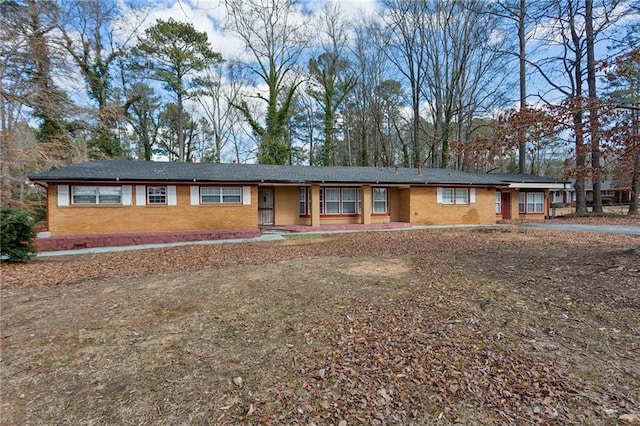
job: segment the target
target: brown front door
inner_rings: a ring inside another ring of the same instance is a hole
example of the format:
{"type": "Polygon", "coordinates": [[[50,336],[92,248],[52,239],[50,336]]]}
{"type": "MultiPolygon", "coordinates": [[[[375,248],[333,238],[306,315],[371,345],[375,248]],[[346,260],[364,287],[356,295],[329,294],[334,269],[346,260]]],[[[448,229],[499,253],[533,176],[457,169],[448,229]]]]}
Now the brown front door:
{"type": "Polygon", "coordinates": [[[503,220],[507,220],[511,219],[511,194],[508,192],[501,192],[501,212],[502,218],[503,220]]]}
{"type": "Polygon", "coordinates": [[[259,197],[258,205],[259,221],[259,225],[274,225],[274,192],[272,187],[258,187],[258,199],[259,197]]]}

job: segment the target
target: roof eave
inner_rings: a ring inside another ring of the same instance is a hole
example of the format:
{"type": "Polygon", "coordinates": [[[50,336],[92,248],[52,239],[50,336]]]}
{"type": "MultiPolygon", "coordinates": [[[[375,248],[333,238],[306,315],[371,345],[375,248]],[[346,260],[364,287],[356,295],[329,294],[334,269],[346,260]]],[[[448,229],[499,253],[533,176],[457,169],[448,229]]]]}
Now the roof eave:
{"type": "Polygon", "coordinates": [[[546,189],[553,190],[568,189],[572,186],[568,183],[562,182],[509,182],[509,188],[516,189],[546,189]]]}

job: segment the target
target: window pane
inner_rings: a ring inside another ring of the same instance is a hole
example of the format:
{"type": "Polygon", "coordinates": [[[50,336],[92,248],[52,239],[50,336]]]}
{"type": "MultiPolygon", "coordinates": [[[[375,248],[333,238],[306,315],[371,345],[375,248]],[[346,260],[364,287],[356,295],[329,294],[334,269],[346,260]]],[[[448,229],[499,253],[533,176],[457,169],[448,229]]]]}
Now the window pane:
{"type": "Polygon", "coordinates": [[[542,193],[532,193],[535,206],[534,207],[534,212],[539,213],[543,213],[544,209],[543,207],[544,201],[544,194],[542,193]]]}
{"type": "Polygon", "coordinates": [[[212,187],[202,187],[201,190],[201,201],[203,204],[210,203],[221,203],[221,193],[220,188],[212,187]]]}
{"type": "Polygon", "coordinates": [[[455,195],[456,199],[455,200],[456,204],[468,204],[469,202],[468,193],[468,189],[464,188],[456,188],[455,191],[455,195]]]}
{"type": "Polygon", "coordinates": [[[525,204],[526,194],[521,192],[520,194],[519,192],[519,213],[525,213],[525,204]]]}
{"type": "Polygon", "coordinates": [[[342,188],[342,214],[356,214],[356,188],[342,188]]]}
{"type": "Polygon", "coordinates": [[[299,191],[299,214],[304,216],[307,212],[306,211],[306,188],[300,188],[299,191]]]}
{"type": "Polygon", "coordinates": [[[148,204],[166,204],[166,187],[147,187],[148,199],[148,204]]]}
{"type": "Polygon", "coordinates": [[[386,201],[387,188],[374,188],[373,191],[373,197],[374,201],[386,201]]]}
{"type": "Polygon", "coordinates": [[[340,190],[337,188],[326,188],[325,191],[325,197],[326,201],[339,201],[340,199],[340,190]]]}
{"type": "Polygon", "coordinates": [[[72,200],[74,204],[96,204],[97,197],[96,199],[97,187],[81,186],[73,186],[72,189],[72,200]]]}
{"type": "Polygon", "coordinates": [[[373,213],[387,213],[387,188],[373,188],[373,213]]]}
{"type": "Polygon", "coordinates": [[[340,214],[340,189],[336,188],[326,188],[324,193],[325,199],[325,214],[340,214]]]}
{"type": "Polygon", "coordinates": [[[241,187],[222,187],[222,203],[241,203],[241,187]]]}
{"type": "Polygon", "coordinates": [[[99,196],[98,203],[101,204],[121,204],[121,187],[98,187],[98,198],[99,196]]]}
{"type": "Polygon", "coordinates": [[[500,213],[501,211],[501,192],[498,192],[498,190],[495,194],[495,211],[496,213],[500,213]]]}
{"type": "Polygon", "coordinates": [[[454,190],[451,188],[443,188],[442,191],[442,200],[443,204],[453,204],[454,202],[454,190]]]}

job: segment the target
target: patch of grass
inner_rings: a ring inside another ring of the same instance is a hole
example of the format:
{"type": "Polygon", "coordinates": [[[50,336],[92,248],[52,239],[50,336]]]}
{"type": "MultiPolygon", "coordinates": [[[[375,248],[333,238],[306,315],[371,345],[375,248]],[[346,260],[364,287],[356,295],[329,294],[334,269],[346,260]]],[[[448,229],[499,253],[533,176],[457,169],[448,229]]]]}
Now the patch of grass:
{"type": "Polygon", "coordinates": [[[327,236],[322,234],[300,233],[296,233],[294,234],[284,234],[284,237],[288,240],[296,241],[300,240],[304,240],[317,239],[324,238],[327,236]]]}
{"type": "Polygon", "coordinates": [[[219,335],[221,338],[227,340],[243,339],[247,338],[244,332],[232,326],[226,326],[220,331],[219,335]]]}
{"type": "Polygon", "coordinates": [[[165,301],[161,301],[161,302],[154,304],[151,310],[152,314],[157,317],[170,319],[175,318],[193,313],[199,310],[198,306],[192,303],[180,303],[173,305],[165,301]]]}

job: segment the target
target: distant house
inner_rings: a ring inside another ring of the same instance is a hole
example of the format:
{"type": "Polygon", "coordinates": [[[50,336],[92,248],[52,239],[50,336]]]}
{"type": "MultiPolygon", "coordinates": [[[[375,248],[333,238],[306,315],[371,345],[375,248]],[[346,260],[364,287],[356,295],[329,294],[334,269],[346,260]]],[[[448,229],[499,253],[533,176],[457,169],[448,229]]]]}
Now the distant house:
{"type": "Polygon", "coordinates": [[[407,225],[491,224],[503,220],[542,219],[549,214],[550,192],[567,188],[570,184],[561,180],[520,174],[476,174],[444,169],[353,167],[323,167],[154,162],[105,160],[86,162],[30,176],[32,181],[47,189],[47,238],[39,241],[41,250],[172,241],[179,241],[259,235],[264,226],[301,226],[316,230],[328,225],[345,224],[379,226],[395,223],[407,225]]]}
{"type": "MultiPolygon", "coordinates": [[[[629,204],[632,198],[632,194],[629,183],[624,183],[608,179],[601,182],[601,196],[604,204],[629,204]]],[[[553,191],[551,200],[552,204],[561,205],[568,205],[575,206],[576,200],[576,195],[574,187],[575,179],[569,179],[570,184],[566,188],[553,191]]],[[[594,198],[593,184],[588,177],[585,181],[585,196],[587,203],[593,202],[594,198]]]]}

